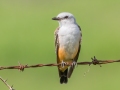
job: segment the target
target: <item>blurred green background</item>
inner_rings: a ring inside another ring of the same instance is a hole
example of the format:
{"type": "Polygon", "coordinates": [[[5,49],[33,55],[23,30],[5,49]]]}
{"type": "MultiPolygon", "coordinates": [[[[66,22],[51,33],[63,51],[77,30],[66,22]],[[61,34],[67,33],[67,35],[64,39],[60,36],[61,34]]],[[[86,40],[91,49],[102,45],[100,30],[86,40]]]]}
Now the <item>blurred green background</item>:
{"type": "MultiPolygon", "coordinates": [[[[81,26],[83,35],[82,42],[82,47],[79,59],[78,61],[91,61],[91,57],[95,56],[99,59],[105,60],[106,59],[120,59],[120,0],[0,0],[0,66],[7,66],[18,65],[18,60],[23,64],[31,65],[41,63],[56,63],[56,60],[54,44],[54,35],[53,33],[57,26],[58,26],[58,22],[52,21],[51,18],[55,16],[61,12],[66,12],[64,11],[70,12],[76,17],[77,23],[81,26]]],[[[89,72],[84,77],[84,73],[89,69],[89,66],[78,66],[75,70],[72,76],[69,80],[68,84],[61,85],[59,82],[57,67],[47,67],[27,69],[23,72],[19,72],[18,70],[0,70],[0,76],[4,78],[4,79],[8,78],[8,82],[11,86],[13,83],[15,90],[74,90],[119,90],[120,88],[120,63],[115,63],[111,64],[102,65],[102,67],[92,65],[89,72]]],[[[0,90],[8,90],[6,86],[0,80],[0,90]]]]}

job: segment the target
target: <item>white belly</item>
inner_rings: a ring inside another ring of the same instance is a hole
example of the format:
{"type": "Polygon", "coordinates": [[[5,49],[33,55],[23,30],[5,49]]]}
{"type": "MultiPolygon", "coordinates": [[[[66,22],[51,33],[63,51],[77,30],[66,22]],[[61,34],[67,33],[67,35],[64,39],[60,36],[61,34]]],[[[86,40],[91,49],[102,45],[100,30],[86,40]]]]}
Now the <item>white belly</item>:
{"type": "Polygon", "coordinates": [[[77,50],[78,52],[78,49],[81,37],[80,34],[81,36],[80,32],[81,33],[78,27],[76,26],[72,27],[61,27],[58,33],[59,42],[60,46],[58,47],[63,48],[64,48],[65,51],[67,55],[66,54],[66,59],[73,59],[74,52],[75,54],[77,50]]]}

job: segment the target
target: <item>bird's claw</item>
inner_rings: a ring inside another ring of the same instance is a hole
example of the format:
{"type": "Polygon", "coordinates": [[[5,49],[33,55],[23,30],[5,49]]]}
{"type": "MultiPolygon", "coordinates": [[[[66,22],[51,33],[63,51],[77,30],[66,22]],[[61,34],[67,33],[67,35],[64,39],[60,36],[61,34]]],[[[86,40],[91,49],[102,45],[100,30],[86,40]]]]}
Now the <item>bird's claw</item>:
{"type": "Polygon", "coordinates": [[[73,67],[77,67],[77,62],[73,61],[71,65],[73,67]]]}
{"type": "Polygon", "coordinates": [[[61,66],[63,69],[66,64],[66,62],[62,61],[61,64],[61,66]]]}

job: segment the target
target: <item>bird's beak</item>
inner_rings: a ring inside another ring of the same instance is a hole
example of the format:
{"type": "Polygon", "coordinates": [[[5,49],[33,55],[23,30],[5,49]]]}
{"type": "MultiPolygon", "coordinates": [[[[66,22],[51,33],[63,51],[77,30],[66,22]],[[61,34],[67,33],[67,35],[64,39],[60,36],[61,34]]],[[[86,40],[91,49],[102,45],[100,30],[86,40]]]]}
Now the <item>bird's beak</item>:
{"type": "Polygon", "coordinates": [[[59,18],[55,17],[53,17],[52,20],[61,20],[59,18]]]}

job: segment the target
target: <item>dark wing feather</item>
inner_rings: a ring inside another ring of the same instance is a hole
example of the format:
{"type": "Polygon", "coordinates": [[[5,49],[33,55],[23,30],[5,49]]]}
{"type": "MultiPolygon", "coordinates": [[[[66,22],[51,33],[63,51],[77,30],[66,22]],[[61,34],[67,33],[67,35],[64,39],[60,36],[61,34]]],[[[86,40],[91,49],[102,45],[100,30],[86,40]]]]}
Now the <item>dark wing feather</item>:
{"type": "MultiPolygon", "coordinates": [[[[59,59],[58,55],[59,43],[58,36],[59,26],[55,31],[54,33],[55,37],[55,42],[56,54],[57,63],[59,63],[59,59]]],[[[59,69],[58,67],[59,77],[61,77],[61,73],[59,69]]]]}
{"type": "MultiPolygon", "coordinates": [[[[79,45],[80,43],[77,54],[74,59],[75,62],[77,62],[81,48],[81,40],[80,38],[79,45]]],[[[75,67],[74,66],[70,66],[70,67],[67,77],[70,78],[72,74],[75,67]]],[[[81,29],[79,25],[78,25],[80,32],[81,30],[81,29]]],[[[81,32],[81,36],[82,38],[82,34],[81,32]]]]}

